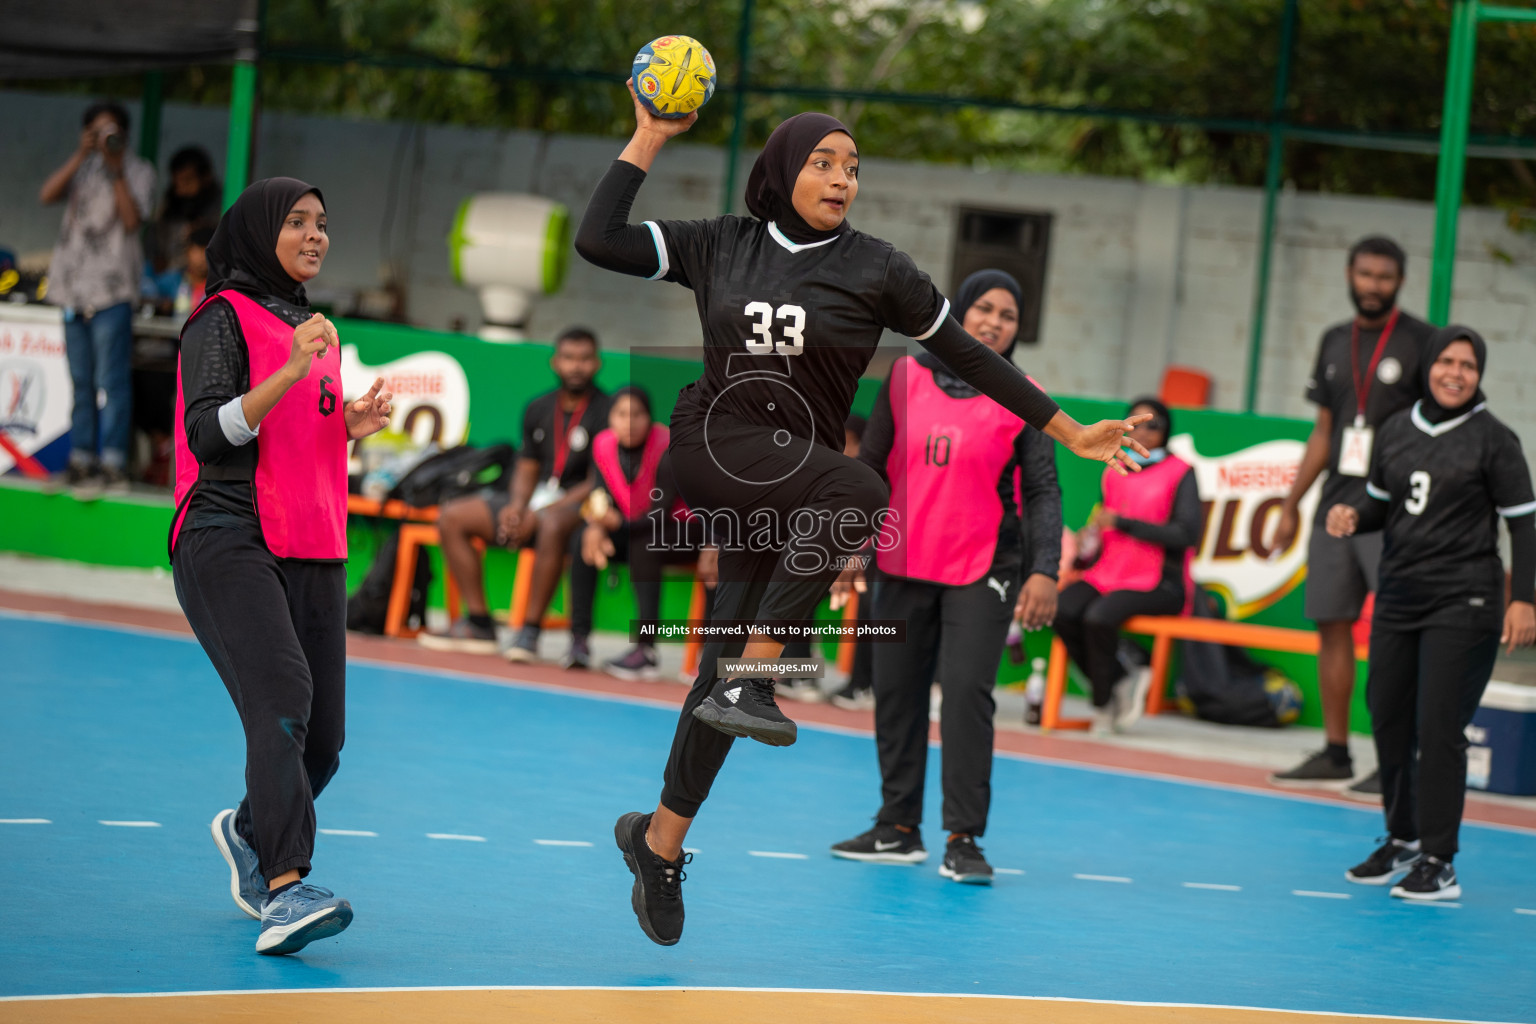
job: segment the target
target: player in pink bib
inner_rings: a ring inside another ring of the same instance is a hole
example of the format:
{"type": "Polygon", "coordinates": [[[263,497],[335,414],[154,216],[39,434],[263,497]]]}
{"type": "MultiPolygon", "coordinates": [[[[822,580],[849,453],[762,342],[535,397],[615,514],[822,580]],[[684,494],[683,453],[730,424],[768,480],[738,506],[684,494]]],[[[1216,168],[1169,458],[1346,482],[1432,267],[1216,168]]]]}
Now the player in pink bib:
{"type": "Polygon", "coordinates": [[[1170,411],[1160,400],[1142,397],[1131,404],[1132,414],[1151,413],[1151,418],[1139,424],[1132,434],[1149,450],[1140,473],[1127,477],[1105,473],[1102,482],[1102,502],[1086,532],[1099,535],[1099,550],[1081,580],[1061,591],[1055,626],[1073,660],[1091,679],[1095,732],[1119,731],[1128,727],[1140,717],[1151,675],[1142,665],[1125,662],[1119,655],[1119,626],[1133,615],[1166,615],[1188,613],[1195,591],[1190,572],[1201,532],[1203,514],[1195,476],[1190,466],[1166,450],[1172,427],[1170,411]]]}
{"type": "MultiPolygon", "coordinates": [[[[872,830],[832,846],[833,856],[866,862],[919,863],[928,857],[920,836],[929,738],[929,692],[936,679],[942,688],[943,826],[948,835],[939,874],[960,883],[991,884],[993,872],[976,840],[985,833],[990,808],[995,678],[1010,622],[1017,616],[1031,629],[1049,624],[1055,610],[1062,524],[1061,496],[1050,438],[961,380],[936,357],[926,353],[897,360],[876,401],[858,456],[889,480],[891,517],[877,540],[879,577],[873,597],[875,619],[907,622],[905,644],[873,644],[876,745],[882,784],[882,803],[872,830]]],[[[1019,283],[1005,271],[981,270],[965,278],[953,302],[965,330],[1005,358],[1011,357],[1024,297],[1019,283]]],[[[846,584],[833,590],[836,605],[846,584]]]]}
{"type": "Polygon", "coordinates": [[[349,925],[353,908],[330,891],[301,881],[310,871],[315,835],[314,798],[335,774],[344,737],[347,445],[386,426],[392,395],[381,393],[382,377],[357,401],[343,402],[337,332],[324,316],[309,310],[304,284],[318,274],[329,245],[325,205],[319,190],[292,178],[269,178],[250,185],[223,216],[208,249],[208,296],[183,327],[176,402],[176,509],[169,534],[174,584],[188,621],[232,697],[246,734],[246,794],[237,809],[222,810],[212,821],[213,838],[231,869],[231,893],[239,909],[262,922],[255,949],[268,954],[292,953],[349,925]]]}

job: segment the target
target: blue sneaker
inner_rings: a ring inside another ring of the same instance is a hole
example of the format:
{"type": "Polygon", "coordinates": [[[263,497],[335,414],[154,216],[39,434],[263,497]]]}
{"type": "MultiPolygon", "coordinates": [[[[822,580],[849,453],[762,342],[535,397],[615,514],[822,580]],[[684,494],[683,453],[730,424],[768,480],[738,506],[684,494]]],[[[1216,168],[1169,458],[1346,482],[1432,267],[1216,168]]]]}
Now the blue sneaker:
{"type": "Polygon", "coordinates": [[[297,952],[313,941],[329,937],[343,931],[353,920],[353,909],[348,901],[337,897],[329,890],[301,882],[270,899],[262,909],[261,929],[256,945],[257,952],[272,955],[287,954],[297,952]]]}
{"type": "Polygon", "coordinates": [[[236,905],[251,918],[260,920],[262,907],[268,897],[268,885],[260,870],[256,853],[240,836],[234,827],[235,809],[227,809],[218,813],[211,823],[212,837],[231,870],[230,891],[236,905]]]}

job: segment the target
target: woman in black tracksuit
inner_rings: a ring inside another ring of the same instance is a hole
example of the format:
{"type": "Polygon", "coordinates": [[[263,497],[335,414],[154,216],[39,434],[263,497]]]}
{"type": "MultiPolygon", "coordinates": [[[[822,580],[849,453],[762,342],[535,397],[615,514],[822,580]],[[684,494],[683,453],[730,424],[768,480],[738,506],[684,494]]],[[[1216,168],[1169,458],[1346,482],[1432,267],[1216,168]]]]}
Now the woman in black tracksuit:
{"type": "Polygon", "coordinates": [[[1486,368],[1486,344],[1473,329],[1453,325],[1435,333],[1424,354],[1425,397],[1382,425],[1363,506],[1335,505],[1328,512],[1326,528],[1336,538],[1382,528],[1384,541],[1371,635],[1367,696],[1380,769],[1388,838],[1371,856],[1345,873],[1350,882],[1385,886],[1407,873],[1390,895],[1415,900],[1454,900],[1462,894],[1453,865],[1466,786],[1466,729],[1478,706],[1502,642],[1511,650],[1536,640],[1536,497],[1518,437],[1488,411],[1479,384],[1486,368]],[[1507,608],[1497,525],[1502,517],[1510,533],[1511,563],[1507,608]]]}
{"type": "Polygon", "coordinates": [[[682,842],[736,735],[779,746],[794,742],[796,728],[775,705],[771,678],[755,676],[725,679],[715,672],[718,657],[778,657],[785,634],[771,623],[807,620],[844,564],[874,533],[888,494],[877,473],[842,454],[845,422],[858,380],[886,327],[914,337],[960,376],[1021,418],[1088,458],[1117,461],[1130,426],[1122,419],[1080,426],[1006,361],[973,339],[949,316],[948,303],[909,257],[880,240],[852,229],[845,215],[858,190],[858,154],[849,130],[827,114],[800,114],[777,127],[748,177],[747,204],[752,216],[629,224],[629,211],[646,173],[665,142],[689,128],[698,115],[672,121],[651,116],[635,101],[637,131],[594,192],[577,234],[577,251],[591,263],[626,274],[681,284],[694,292],[704,337],[705,374],[679,394],[672,418],[671,455],[680,493],[693,511],[711,520],[711,537],[722,549],[713,621],[752,622],[748,639],[706,645],[699,677],[684,704],[655,814],[628,813],[616,824],[616,839],[635,878],[631,903],[647,936],[670,945],[682,934],[682,842]]]}
{"type": "MultiPolygon", "coordinates": [[[[863,440],[859,458],[889,480],[896,527],[906,533],[880,550],[881,583],[873,618],[907,622],[907,643],[874,645],[875,730],[884,799],[872,830],[832,846],[833,856],[865,862],[919,863],[928,857],[920,836],[929,736],[929,691],[936,677],[942,687],[943,827],[949,835],[939,874],[958,882],[990,885],[994,873],[974,840],[985,832],[990,805],[995,680],[1009,625],[1017,614],[1030,629],[1049,624],[1055,611],[1062,527],[1061,495],[1051,441],[987,399],[927,352],[897,361],[878,395],[863,440]]],[[[954,301],[965,330],[1008,359],[1012,355],[1023,294],[1015,279],[1000,270],[982,270],[966,278],[954,301]]]]}

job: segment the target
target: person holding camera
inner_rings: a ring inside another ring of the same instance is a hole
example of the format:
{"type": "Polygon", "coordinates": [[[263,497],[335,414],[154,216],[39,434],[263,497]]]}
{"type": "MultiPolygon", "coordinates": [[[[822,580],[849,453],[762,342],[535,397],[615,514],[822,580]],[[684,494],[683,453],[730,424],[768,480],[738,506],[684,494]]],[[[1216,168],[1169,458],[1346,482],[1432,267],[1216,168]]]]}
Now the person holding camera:
{"type": "Polygon", "coordinates": [[[77,149],[43,184],[39,197],[43,205],[66,201],[62,226],[49,271],[49,301],[63,308],[65,344],[74,390],[69,464],[64,481],[72,487],[124,492],[129,488],[126,467],[131,428],[132,305],[139,293],[143,259],[138,230],[153,208],[154,167],[128,150],[129,115],[116,103],[100,102],[85,110],[77,149]],[[105,393],[105,404],[98,410],[98,393],[105,393]]]}

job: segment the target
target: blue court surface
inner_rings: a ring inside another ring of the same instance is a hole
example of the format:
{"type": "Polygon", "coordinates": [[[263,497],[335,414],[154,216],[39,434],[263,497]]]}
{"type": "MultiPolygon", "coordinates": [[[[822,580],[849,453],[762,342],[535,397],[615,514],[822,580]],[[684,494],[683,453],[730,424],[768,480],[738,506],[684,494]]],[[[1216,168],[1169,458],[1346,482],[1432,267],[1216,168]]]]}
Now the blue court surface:
{"type": "MultiPolygon", "coordinates": [[[[429,986],[687,986],[1017,995],[1257,1007],[1487,1021],[1536,1021],[1536,834],[1468,825],[1458,863],[1466,893],[1458,906],[1409,905],[1344,881],[1343,870],[1369,852],[1381,824],[1375,812],[1000,756],[986,853],[1003,872],[990,890],[941,880],[937,758],[931,759],[926,866],[869,866],[833,860],[827,845],[865,829],[879,801],[871,738],[808,726],[787,751],[739,742],[691,836],[686,932],[680,945],[662,949],[643,938],[629,907],[630,878],[611,840],[617,814],[654,806],[676,712],[664,706],[359,663],[351,667],[348,741],[340,774],[318,803],[320,835],[313,881],[351,899],[358,913],[352,929],[290,958],[254,955],[255,925],[230,902],[227,871],[208,835],[208,820],[242,794],[243,744],[235,712],[199,646],[180,637],[0,613],[0,995],[429,986]]],[[[682,688],[657,684],[658,701],[680,701],[682,688]]]]}

